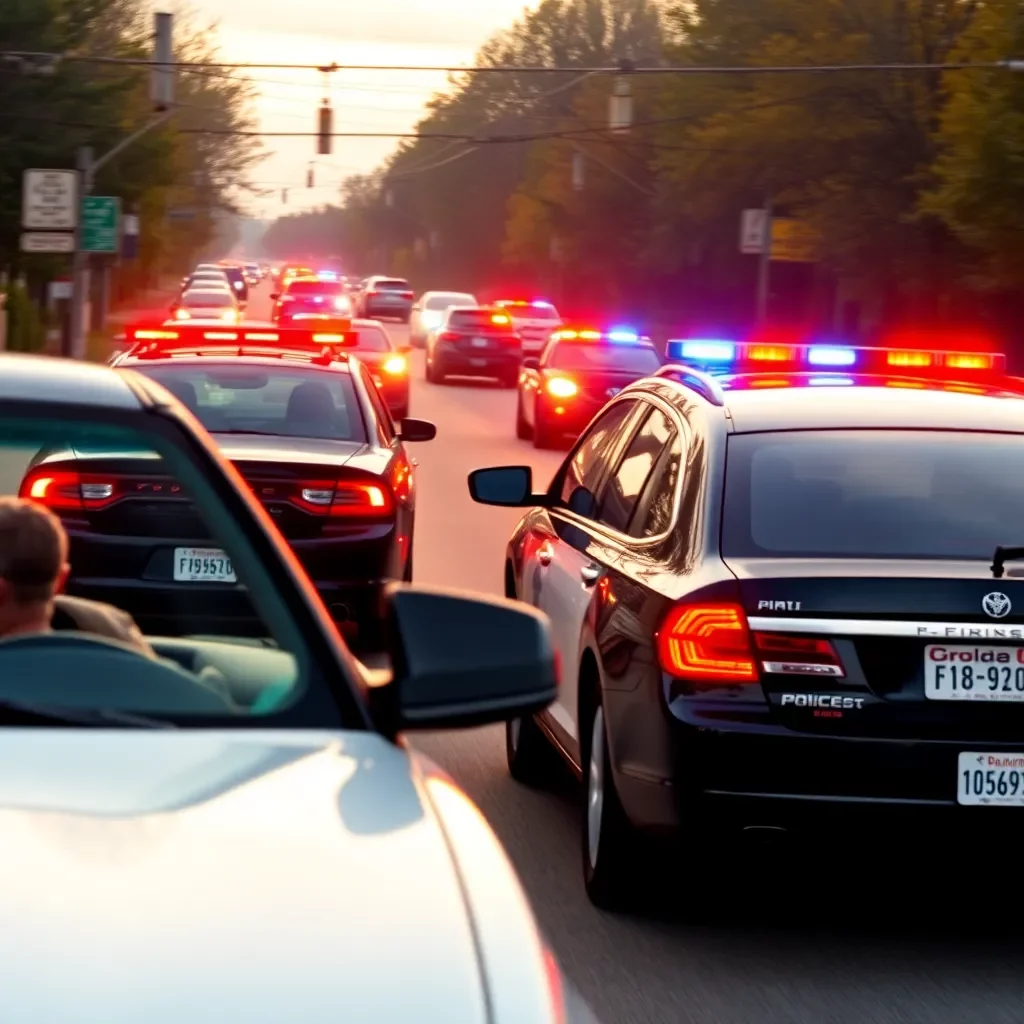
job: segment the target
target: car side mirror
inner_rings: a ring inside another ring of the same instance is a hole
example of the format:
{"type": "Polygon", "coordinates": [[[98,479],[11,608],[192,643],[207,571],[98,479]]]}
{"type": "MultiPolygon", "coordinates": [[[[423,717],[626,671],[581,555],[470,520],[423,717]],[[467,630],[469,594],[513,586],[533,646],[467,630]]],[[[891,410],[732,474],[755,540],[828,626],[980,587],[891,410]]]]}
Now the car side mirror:
{"type": "Polygon", "coordinates": [[[426,420],[406,418],[401,421],[399,432],[399,438],[404,442],[424,442],[432,440],[436,437],[437,429],[435,424],[426,420]]]}
{"type": "Polygon", "coordinates": [[[523,359],[521,364],[524,369],[539,369],[540,363],[539,358],[535,357],[527,357],[523,359]]]}
{"type": "Polygon", "coordinates": [[[546,616],[529,606],[498,598],[474,597],[441,589],[391,584],[384,593],[385,650],[392,666],[388,680],[369,687],[368,697],[373,718],[384,734],[393,736],[404,730],[431,730],[474,727],[538,713],[550,705],[557,696],[558,674],[546,616]]]}
{"type": "Polygon", "coordinates": [[[522,507],[547,506],[548,502],[547,496],[532,493],[532,469],[528,466],[507,466],[479,469],[469,473],[468,484],[471,497],[476,503],[506,507],[522,507]]]}
{"type": "Polygon", "coordinates": [[[274,292],[276,293],[271,293],[270,298],[272,301],[276,301],[280,299],[282,295],[278,292],[274,292]]]}

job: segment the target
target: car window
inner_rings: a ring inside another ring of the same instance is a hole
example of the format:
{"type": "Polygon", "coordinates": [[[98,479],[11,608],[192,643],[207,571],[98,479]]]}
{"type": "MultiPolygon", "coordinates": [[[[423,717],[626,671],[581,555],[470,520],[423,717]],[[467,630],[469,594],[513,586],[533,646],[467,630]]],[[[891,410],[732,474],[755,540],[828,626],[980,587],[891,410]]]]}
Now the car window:
{"type": "Polygon", "coordinates": [[[571,510],[588,518],[593,518],[596,511],[596,496],[610,457],[620,436],[639,404],[634,401],[619,401],[603,412],[586,433],[563,465],[562,469],[556,478],[560,503],[571,510]]]}
{"type": "Polygon", "coordinates": [[[400,279],[380,279],[374,282],[374,287],[379,290],[388,291],[405,291],[409,290],[408,282],[400,279]]]}
{"type": "Polygon", "coordinates": [[[658,408],[651,408],[622,455],[616,468],[609,478],[601,494],[598,521],[621,533],[626,533],[639,500],[666,447],[676,430],[667,416],[658,408]]]}
{"type": "Polygon", "coordinates": [[[1024,444],[1019,436],[976,433],[863,430],[736,435],[729,439],[722,537],[723,554],[739,556],[970,559],[991,562],[996,546],[1017,543],[1024,500],[1024,444]]]}
{"type": "MultiPolygon", "coordinates": [[[[159,416],[143,431],[51,413],[45,418],[0,416],[0,608],[0,700],[99,715],[121,712],[184,724],[244,728],[257,715],[267,724],[294,724],[299,713],[312,725],[334,701],[309,646],[307,613],[291,606],[262,549],[254,546],[254,535],[262,536],[264,546],[278,543],[243,505],[225,505],[224,481],[214,487],[207,467],[181,439],[182,427],[159,416]]],[[[330,510],[304,501],[301,481],[279,487],[275,501],[316,525],[330,510]]],[[[278,558],[276,573],[290,571],[278,558]]]]}
{"type": "Polygon", "coordinates": [[[389,335],[381,327],[359,326],[355,329],[358,336],[356,348],[358,351],[373,352],[384,352],[391,351],[393,347],[391,344],[389,335]]]}
{"type": "Polygon", "coordinates": [[[453,311],[449,318],[449,325],[454,328],[483,328],[489,331],[500,331],[511,332],[515,329],[510,322],[503,323],[502,320],[510,321],[509,317],[496,310],[482,309],[484,310],[463,310],[453,311]],[[496,324],[495,320],[496,315],[499,319],[496,324]]]}
{"type": "Polygon", "coordinates": [[[635,508],[626,533],[638,539],[657,537],[665,533],[671,526],[682,463],[683,444],[679,432],[674,432],[672,439],[663,452],[661,458],[649,478],[635,508]]]}
{"type": "Polygon", "coordinates": [[[453,293],[431,295],[424,303],[424,308],[432,310],[443,310],[453,305],[460,306],[473,306],[477,305],[475,297],[469,294],[453,293]]]}
{"type": "Polygon", "coordinates": [[[388,447],[394,442],[396,435],[395,428],[386,404],[382,398],[376,385],[367,368],[362,366],[362,380],[370,399],[377,423],[377,430],[379,439],[384,446],[388,447]]]}
{"type": "Polygon", "coordinates": [[[556,369],[581,372],[600,371],[636,373],[654,373],[661,367],[661,360],[654,350],[645,346],[566,342],[556,342],[546,354],[547,364],[556,369]]]}
{"type": "Polygon", "coordinates": [[[513,319],[532,320],[549,320],[553,321],[561,319],[555,307],[545,304],[509,304],[503,307],[513,319]]]}
{"type": "Polygon", "coordinates": [[[195,413],[206,429],[213,433],[249,433],[346,441],[365,441],[366,437],[352,382],[347,373],[325,371],[302,366],[263,366],[220,364],[212,365],[202,363],[134,367],[168,389],[195,413]]]}
{"type": "Polygon", "coordinates": [[[229,305],[230,293],[225,291],[188,291],[182,296],[181,304],[188,308],[221,307],[229,305]]]}

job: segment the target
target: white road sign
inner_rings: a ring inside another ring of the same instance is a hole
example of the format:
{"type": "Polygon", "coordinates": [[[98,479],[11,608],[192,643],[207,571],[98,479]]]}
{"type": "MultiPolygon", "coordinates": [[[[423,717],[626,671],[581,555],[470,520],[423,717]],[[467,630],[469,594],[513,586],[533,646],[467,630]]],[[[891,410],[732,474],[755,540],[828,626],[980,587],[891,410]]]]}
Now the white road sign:
{"type": "Polygon", "coordinates": [[[22,225],[25,229],[34,230],[73,231],[78,225],[78,175],[76,171],[31,169],[25,171],[23,177],[23,208],[22,225]]]}
{"type": "Polygon", "coordinates": [[[740,238],[740,252],[746,254],[761,254],[766,244],[768,219],[766,210],[761,208],[747,210],[742,211],[740,238]]]}
{"type": "Polygon", "coordinates": [[[75,251],[75,237],[73,233],[61,232],[24,232],[21,237],[21,251],[35,253],[70,253],[75,251]]]}

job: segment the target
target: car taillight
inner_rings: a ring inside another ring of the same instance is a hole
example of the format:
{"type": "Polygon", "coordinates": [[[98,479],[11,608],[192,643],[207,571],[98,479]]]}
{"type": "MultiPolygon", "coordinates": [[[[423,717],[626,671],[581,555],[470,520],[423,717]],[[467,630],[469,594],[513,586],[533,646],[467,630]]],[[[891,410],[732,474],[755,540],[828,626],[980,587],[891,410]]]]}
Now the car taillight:
{"type": "Polygon", "coordinates": [[[727,684],[758,682],[758,670],[753,654],[752,635],[742,606],[731,604],[685,604],[673,607],[666,617],[657,635],[657,651],[662,670],[671,675],[700,682],[727,684]]]}
{"type": "Polygon", "coordinates": [[[407,363],[404,357],[400,355],[395,355],[387,359],[383,365],[383,370],[387,373],[393,375],[399,375],[404,374],[407,370],[407,363]]]}
{"type": "Polygon", "coordinates": [[[26,475],[19,490],[20,497],[35,501],[54,511],[83,511],[104,508],[119,497],[117,481],[111,477],[93,474],[82,474],[71,471],[51,470],[42,465],[26,475]]]}
{"type": "Polygon", "coordinates": [[[180,320],[187,320],[191,318],[190,312],[186,310],[181,308],[177,308],[174,313],[175,319],[180,320]]]}
{"type": "Polygon", "coordinates": [[[315,480],[299,483],[294,501],[303,510],[313,514],[334,517],[363,518],[383,518],[392,515],[394,510],[394,499],[391,490],[383,483],[356,481],[315,480]]]}
{"type": "Polygon", "coordinates": [[[402,291],[396,293],[401,297],[405,299],[411,299],[414,297],[414,293],[411,291],[402,291]]]}
{"type": "Polygon", "coordinates": [[[438,335],[438,341],[446,341],[450,342],[459,340],[461,336],[460,332],[450,331],[444,331],[438,335]]]}
{"type": "Polygon", "coordinates": [[[767,673],[817,677],[842,678],[845,674],[839,654],[830,640],[818,638],[755,632],[753,638],[762,670],[767,673]]]}

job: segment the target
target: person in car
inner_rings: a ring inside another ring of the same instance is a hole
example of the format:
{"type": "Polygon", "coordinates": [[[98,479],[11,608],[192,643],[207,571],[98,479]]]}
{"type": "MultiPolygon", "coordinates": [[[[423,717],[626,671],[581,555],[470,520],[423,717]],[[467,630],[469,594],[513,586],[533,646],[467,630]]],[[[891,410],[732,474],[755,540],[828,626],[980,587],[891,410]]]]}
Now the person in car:
{"type": "Polygon", "coordinates": [[[39,504],[14,497],[1,497],[0,502],[0,640],[27,634],[48,632],[54,629],[68,629],[91,633],[129,645],[148,658],[157,656],[130,615],[111,605],[61,594],[69,574],[67,534],[59,519],[39,504]]]}

